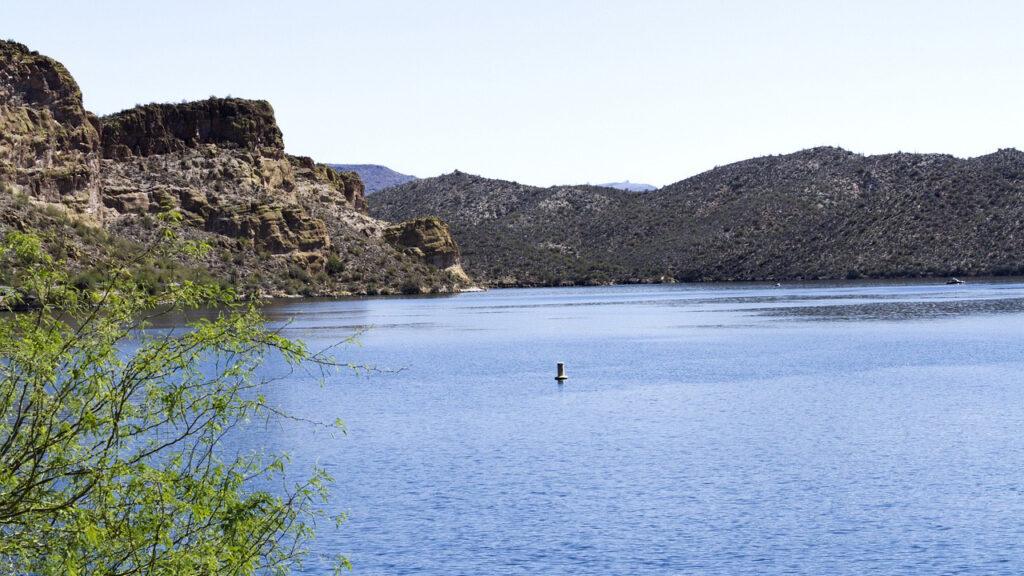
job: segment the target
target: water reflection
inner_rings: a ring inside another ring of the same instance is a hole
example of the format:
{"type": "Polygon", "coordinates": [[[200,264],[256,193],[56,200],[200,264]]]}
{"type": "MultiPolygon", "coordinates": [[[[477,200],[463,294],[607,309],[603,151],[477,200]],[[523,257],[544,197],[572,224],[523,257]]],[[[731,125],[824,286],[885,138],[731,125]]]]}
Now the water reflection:
{"type": "Polygon", "coordinates": [[[944,318],[967,315],[990,314],[1024,313],[1024,298],[964,300],[874,302],[833,305],[758,308],[750,310],[760,315],[797,320],[816,321],[858,321],[869,320],[894,321],[944,318]]]}

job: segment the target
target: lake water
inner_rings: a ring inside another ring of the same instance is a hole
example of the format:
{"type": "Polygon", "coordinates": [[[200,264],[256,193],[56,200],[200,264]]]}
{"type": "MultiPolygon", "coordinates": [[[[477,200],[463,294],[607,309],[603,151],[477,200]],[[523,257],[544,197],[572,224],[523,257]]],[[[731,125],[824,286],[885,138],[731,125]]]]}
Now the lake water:
{"type": "MultiPolygon", "coordinates": [[[[302,417],[346,420],[349,434],[334,438],[296,424],[251,428],[244,442],[290,451],[299,468],[317,460],[337,478],[331,510],[350,513],[343,528],[321,527],[315,554],[348,554],[358,574],[815,574],[1019,574],[1024,572],[1024,283],[976,281],[959,287],[931,283],[641,286],[504,290],[445,297],[283,302],[266,309],[273,321],[292,320],[285,332],[318,348],[368,327],[359,346],[340,349],[343,359],[382,370],[365,376],[341,375],[323,386],[300,377],[276,388],[271,399],[302,417]],[[553,378],[557,361],[566,362],[570,379],[560,387],[553,378]]],[[[322,574],[326,567],[314,556],[302,573],[322,574]]]]}

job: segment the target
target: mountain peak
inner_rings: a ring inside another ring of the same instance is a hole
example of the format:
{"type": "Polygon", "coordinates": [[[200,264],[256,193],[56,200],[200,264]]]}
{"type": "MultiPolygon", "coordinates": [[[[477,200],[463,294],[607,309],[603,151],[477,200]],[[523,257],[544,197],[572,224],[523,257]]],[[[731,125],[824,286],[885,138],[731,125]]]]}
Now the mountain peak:
{"type": "Polygon", "coordinates": [[[418,179],[416,176],[400,173],[386,166],[378,164],[327,164],[332,168],[339,171],[356,173],[365,184],[365,193],[368,195],[384,189],[400,185],[418,179]]]}
{"type": "Polygon", "coordinates": [[[631,182],[628,180],[620,182],[612,182],[599,184],[596,186],[634,192],[649,192],[657,189],[657,187],[649,184],[631,182]]]}

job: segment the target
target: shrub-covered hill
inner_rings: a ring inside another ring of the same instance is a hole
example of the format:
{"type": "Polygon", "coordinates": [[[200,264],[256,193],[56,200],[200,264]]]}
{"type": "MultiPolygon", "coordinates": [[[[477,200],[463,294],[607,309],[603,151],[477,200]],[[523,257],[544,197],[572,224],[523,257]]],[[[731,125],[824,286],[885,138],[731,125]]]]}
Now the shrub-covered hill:
{"type": "Polygon", "coordinates": [[[381,192],[369,199],[371,213],[380,218],[400,219],[429,214],[446,220],[463,249],[466,271],[477,279],[493,285],[679,281],[815,279],[1024,274],[1024,153],[1010,149],[967,160],[939,154],[892,154],[868,156],[828,147],[743,161],[723,166],[643,195],[585,186],[539,188],[458,173],[422,180],[381,192]]]}

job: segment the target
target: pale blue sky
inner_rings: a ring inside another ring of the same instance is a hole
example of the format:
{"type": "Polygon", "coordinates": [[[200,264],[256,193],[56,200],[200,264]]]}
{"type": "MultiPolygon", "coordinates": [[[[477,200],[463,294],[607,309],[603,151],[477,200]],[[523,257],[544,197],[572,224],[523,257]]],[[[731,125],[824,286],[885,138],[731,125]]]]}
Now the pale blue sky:
{"type": "Polygon", "coordinates": [[[424,177],[459,170],[540,185],[629,179],[663,185],[734,160],[821,145],[838,145],[859,152],[921,151],[973,156],[1005,147],[1024,147],[1024,1],[779,1],[541,0],[307,1],[79,1],[3,0],[0,33],[64,62],[82,85],[87,107],[102,115],[141,103],[229,95],[270,100],[275,109],[289,151],[327,162],[373,162],[424,177]]]}

